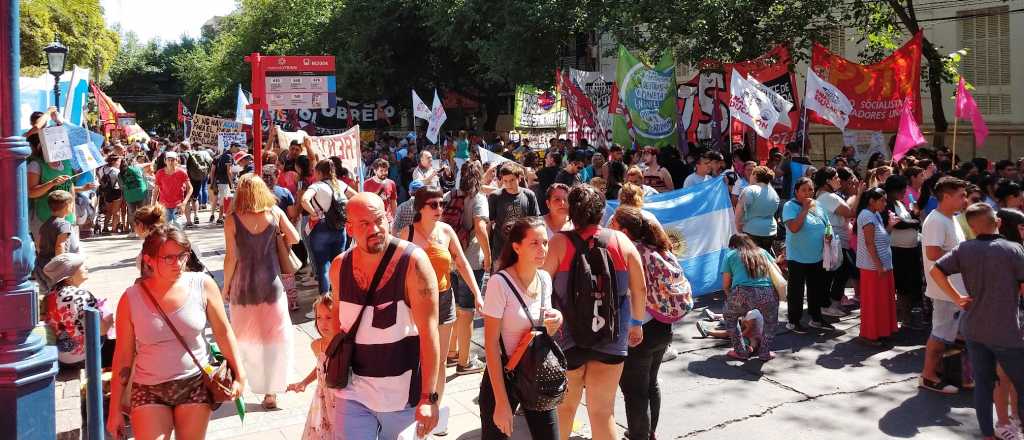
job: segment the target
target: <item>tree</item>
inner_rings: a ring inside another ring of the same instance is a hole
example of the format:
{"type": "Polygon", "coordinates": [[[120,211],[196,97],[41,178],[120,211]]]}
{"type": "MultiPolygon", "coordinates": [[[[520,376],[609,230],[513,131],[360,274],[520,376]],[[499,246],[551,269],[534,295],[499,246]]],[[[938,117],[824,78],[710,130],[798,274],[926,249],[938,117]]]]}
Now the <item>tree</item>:
{"type": "Polygon", "coordinates": [[[55,1],[33,0],[20,0],[20,24],[21,40],[20,49],[22,70],[25,75],[37,75],[46,71],[46,58],[42,49],[57,38],[69,49],[66,64],[66,68],[76,65],[93,69],[94,78],[102,78],[110,68],[118,50],[119,36],[116,31],[108,29],[103,18],[99,0],[67,0],[55,1]]]}
{"type": "Polygon", "coordinates": [[[184,84],[177,73],[174,63],[176,58],[196,47],[196,42],[188,37],[183,37],[178,41],[165,44],[157,40],[141,43],[135,34],[130,32],[124,36],[121,48],[110,72],[110,83],[105,85],[105,91],[113,100],[122,104],[130,111],[134,113],[145,128],[163,131],[172,131],[176,124],[176,103],[179,98],[183,98],[184,84]]]}

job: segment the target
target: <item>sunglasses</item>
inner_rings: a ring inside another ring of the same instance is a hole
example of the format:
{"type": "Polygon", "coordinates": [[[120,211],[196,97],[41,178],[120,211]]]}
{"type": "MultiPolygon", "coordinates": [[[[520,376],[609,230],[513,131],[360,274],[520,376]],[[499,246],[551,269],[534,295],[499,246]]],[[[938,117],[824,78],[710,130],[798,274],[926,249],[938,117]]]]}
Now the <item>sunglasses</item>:
{"type": "Polygon", "coordinates": [[[424,204],[425,207],[429,207],[433,209],[439,209],[443,206],[441,201],[434,200],[436,201],[429,201],[424,204]]]}

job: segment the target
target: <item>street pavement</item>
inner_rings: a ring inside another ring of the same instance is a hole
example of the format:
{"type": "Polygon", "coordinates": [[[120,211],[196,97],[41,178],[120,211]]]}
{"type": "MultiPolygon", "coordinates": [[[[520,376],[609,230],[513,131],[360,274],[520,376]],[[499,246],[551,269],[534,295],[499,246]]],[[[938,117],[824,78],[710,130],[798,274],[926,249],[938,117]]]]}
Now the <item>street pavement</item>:
{"type": "MultiPolygon", "coordinates": [[[[726,341],[700,338],[694,326],[698,313],[693,313],[676,326],[673,346],[680,355],[661,366],[662,411],[656,434],[659,439],[731,439],[736,438],[857,440],[891,438],[957,439],[977,437],[978,431],[968,392],[943,397],[917,388],[916,378],[923,361],[924,332],[901,331],[891,349],[870,348],[857,343],[859,316],[853,313],[836,324],[837,333],[798,335],[787,332],[781,324],[773,347],[777,358],[768,362],[738,362],[724,356],[728,349],[726,341]]],[[[260,406],[261,396],[246,394],[246,416],[243,423],[235,414],[234,405],[225,405],[215,412],[208,431],[208,439],[300,439],[314,385],[305,392],[279,394],[277,410],[267,411],[260,406]]],[[[82,240],[82,248],[87,257],[91,277],[83,286],[100,297],[116,301],[138,275],[133,261],[141,248],[141,240],[115,235],[82,240]]],[[[456,376],[450,367],[443,406],[449,407],[448,436],[439,438],[470,440],[479,438],[479,409],[475,401],[482,374],[456,376]]],[[[78,372],[62,371],[56,386],[58,438],[81,438],[78,429],[82,424],[78,372]]],[[[298,381],[314,367],[314,357],[309,347],[317,333],[305,315],[314,299],[315,289],[302,290],[300,311],[291,315],[296,328],[293,381],[298,381]]],[[[224,249],[222,227],[203,223],[199,228],[187,231],[217,281],[221,281],[224,249]]],[[[591,438],[583,404],[574,427],[574,437],[591,438]]],[[[698,306],[721,311],[721,295],[699,299],[698,306]]],[[[513,439],[530,439],[523,417],[517,417],[513,439]]],[[[620,435],[625,431],[625,416],[621,395],[617,397],[616,414],[620,435]]],[[[482,358],[482,328],[476,330],[474,351],[482,358]]],[[[779,316],[785,316],[785,302],[779,316]]]]}

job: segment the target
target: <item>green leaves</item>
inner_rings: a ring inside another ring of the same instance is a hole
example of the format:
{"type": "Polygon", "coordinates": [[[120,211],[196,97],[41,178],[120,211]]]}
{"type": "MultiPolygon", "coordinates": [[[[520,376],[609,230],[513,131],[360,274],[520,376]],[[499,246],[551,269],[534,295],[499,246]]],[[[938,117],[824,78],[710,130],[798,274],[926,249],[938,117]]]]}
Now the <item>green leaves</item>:
{"type": "Polygon", "coordinates": [[[42,49],[57,37],[69,50],[66,62],[66,69],[70,70],[73,65],[93,69],[95,77],[100,78],[110,69],[118,49],[119,39],[118,33],[106,27],[98,0],[64,0],[58,1],[36,0],[20,0],[21,64],[23,72],[27,74],[45,72],[46,61],[42,49]]]}

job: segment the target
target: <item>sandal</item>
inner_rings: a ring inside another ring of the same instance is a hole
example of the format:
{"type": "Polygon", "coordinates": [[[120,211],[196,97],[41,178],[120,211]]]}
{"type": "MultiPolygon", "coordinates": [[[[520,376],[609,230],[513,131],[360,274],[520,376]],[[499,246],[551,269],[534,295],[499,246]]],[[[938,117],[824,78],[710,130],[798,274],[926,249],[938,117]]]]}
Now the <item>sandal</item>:
{"type": "Polygon", "coordinates": [[[458,366],[458,355],[456,352],[455,354],[449,353],[446,357],[446,367],[449,367],[458,366]]]}
{"type": "Polygon", "coordinates": [[[919,387],[925,389],[944,394],[955,394],[959,391],[957,387],[942,380],[934,381],[921,376],[919,382],[919,387]]]}

